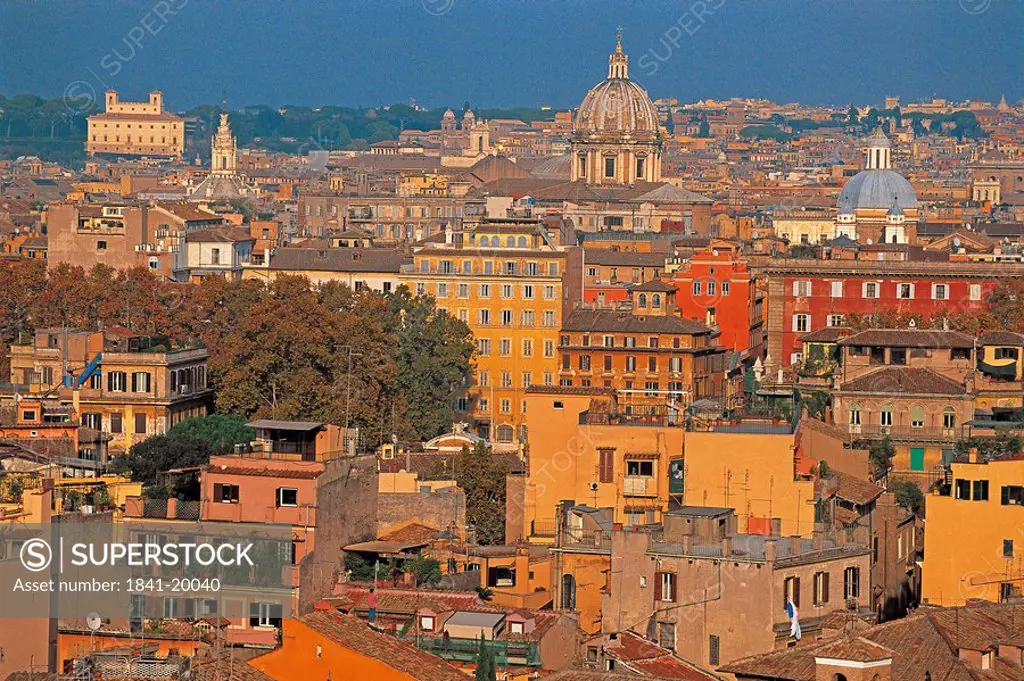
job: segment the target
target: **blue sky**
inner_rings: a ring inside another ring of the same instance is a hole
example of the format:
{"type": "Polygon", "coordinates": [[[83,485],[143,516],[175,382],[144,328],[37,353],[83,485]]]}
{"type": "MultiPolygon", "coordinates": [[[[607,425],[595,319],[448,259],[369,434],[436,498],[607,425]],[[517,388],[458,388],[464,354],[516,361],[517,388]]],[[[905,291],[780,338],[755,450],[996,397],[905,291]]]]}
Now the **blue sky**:
{"type": "Polygon", "coordinates": [[[0,93],[32,92],[53,97],[71,88],[80,93],[112,87],[133,98],[159,87],[174,110],[219,101],[225,92],[232,107],[256,103],[378,105],[415,99],[426,106],[459,105],[467,99],[475,106],[575,106],[591,85],[605,76],[617,26],[621,24],[633,75],[656,97],[671,96],[684,100],[746,96],[812,103],[880,103],[885,94],[900,94],[906,100],[935,96],[1021,99],[1024,95],[1024,3],[1017,0],[515,0],[9,0],[0,0],[0,93]]]}

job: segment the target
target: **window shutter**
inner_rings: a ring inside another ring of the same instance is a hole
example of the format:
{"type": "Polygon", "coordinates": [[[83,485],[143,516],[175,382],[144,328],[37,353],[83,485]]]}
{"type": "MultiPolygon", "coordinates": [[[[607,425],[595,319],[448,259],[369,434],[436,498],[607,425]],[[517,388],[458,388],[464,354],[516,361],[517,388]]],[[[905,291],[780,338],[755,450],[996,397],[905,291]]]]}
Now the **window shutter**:
{"type": "Polygon", "coordinates": [[[663,596],[662,583],[663,585],[663,573],[656,573],[655,586],[655,601],[661,601],[663,596]]]}
{"type": "Polygon", "coordinates": [[[213,503],[220,503],[223,498],[223,486],[219,483],[215,483],[213,486],[213,503]]]}
{"type": "Polygon", "coordinates": [[[794,281],[792,285],[792,295],[795,297],[799,295],[799,286],[800,282],[798,281],[794,281]]]}
{"type": "Polygon", "coordinates": [[[793,583],[793,601],[795,606],[799,608],[800,606],[800,578],[795,576],[793,583]]]}
{"type": "Polygon", "coordinates": [[[822,592],[823,590],[821,601],[823,603],[829,603],[829,595],[830,587],[829,583],[830,577],[830,573],[826,572],[823,575],[823,581],[822,592]]]}
{"type": "Polygon", "coordinates": [[[676,575],[672,573],[669,573],[669,587],[670,589],[669,600],[674,603],[677,602],[676,575]]]}
{"type": "Polygon", "coordinates": [[[251,627],[255,627],[259,626],[259,604],[255,602],[251,602],[249,606],[250,615],[249,616],[249,623],[251,627]]]}
{"type": "Polygon", "coordinates": [[[239,499],[239,487],[236,485],[230,485],[231,500],[233,503],[237,503],[239,499]]]}

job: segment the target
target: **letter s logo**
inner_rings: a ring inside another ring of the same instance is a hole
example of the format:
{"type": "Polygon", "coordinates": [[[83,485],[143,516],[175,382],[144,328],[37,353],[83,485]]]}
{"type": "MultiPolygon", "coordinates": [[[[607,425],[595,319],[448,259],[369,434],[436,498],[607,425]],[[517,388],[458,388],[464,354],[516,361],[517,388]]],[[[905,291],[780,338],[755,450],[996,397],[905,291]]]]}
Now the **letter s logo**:
{"type": "Polygon", "coordinates": [[[28,570],[34,572],[38,572],[45,569],[50,565],[52,558],[52,552],[48,542],[38,538],[34,538],[25,542],[22,546],[20,553],[20,559],[24,567],[28,570]]]}

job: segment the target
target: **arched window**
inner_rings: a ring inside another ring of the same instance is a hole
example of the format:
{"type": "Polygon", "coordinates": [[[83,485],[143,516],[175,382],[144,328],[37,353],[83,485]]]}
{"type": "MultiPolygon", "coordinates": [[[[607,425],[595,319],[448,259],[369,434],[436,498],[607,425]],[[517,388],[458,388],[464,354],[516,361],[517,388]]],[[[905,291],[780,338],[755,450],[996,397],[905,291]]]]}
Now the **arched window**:
{"type": "Polygon", "coordinates": [[[884,427],[891,427],[893,424],[893,408],[891,404],[887,404],[882,407],[880,415],[880,425],[884,427]]]}
{"type": "Polygon", "coordinates": [[[645,293],[640,293],[638,297],[638,303],[639,307],[647,307],[647,297],[645,293]]]}
{"type": "Polygon", "coordinates": [[[923,405],[914,405],[911,409],[911,426],[914,428],[923,428],[924,426],[925,413],[923,405]]]}
{"type": "Polygon", "coordinates": [[[518,239],[518,247],[521,248],[525,248],[527,245],[527,240],[525,236],[520,236],[518,239]]]}
{"type": "Polygon", "coordinates": [[[861,405],[855,402],[851,407],[849,413],[849,420],[851,426],[861,426],[861,405]]]}
{"type": "Polygon", "coordinates": [[[488,247],[489,245],[489,240],[487,236],[481,236],[479,239],[479,243],[480,247],[488,247]]]}
{"type": "Polygon", "coordinates": [[[956,413],[954,408],[948,405],[943,412],[943,429],[951,430],[956,427],[956,413]]]}
{"type": "Polygon", "coordinates": [[[504,424],[497,427],[497,441],[504,443],[509,443],[513,441],[514,435],[514,428],[510,425],[504,424]]]}
{"type": "Polygon", "coordinates": [[[576,584],[573,575],[565,573],[562,577],[562,583],[561,606],[563,610],[573,611],[576,607],[576,584]]]}
{"type": "Polygon", "coordinates": [[[514,248],[515,246],[515,237],[509,236],[507,239],[506,244],[508,248],[514,248]]]}
{"type": "Polygon", "coordinates": [[[833,681],[847,681],[847,680],[846,676],[840,673],[836,673],[833,677],[833,681]]]}
{"type": "Polygon", "coordinates": [[[652,295],[652,307],[661,307],[661,295],[656,293],[652,295]]]}

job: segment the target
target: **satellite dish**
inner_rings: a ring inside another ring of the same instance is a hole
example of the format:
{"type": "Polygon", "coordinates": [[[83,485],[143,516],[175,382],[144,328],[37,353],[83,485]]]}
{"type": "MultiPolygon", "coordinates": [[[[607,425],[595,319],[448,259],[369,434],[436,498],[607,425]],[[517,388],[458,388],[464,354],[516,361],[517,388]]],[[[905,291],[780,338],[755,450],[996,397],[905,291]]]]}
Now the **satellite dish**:
{"type": "Polygon", "coordinates": [[[953,242],[953,244],[955,248],[959,249],[961,245],[961,241],[959,237],[954,237],[953,242]]]}
{"type": "Polygon", "coordinates": [[[88,628],[92,631],[97,631],[101,628],[102,624],[102,620],[98,614],[94,612],[92,612],[87,615],[86,621],[88,628]]]}

